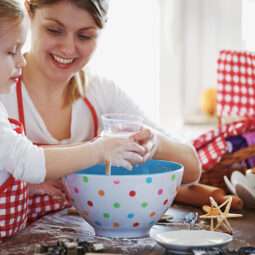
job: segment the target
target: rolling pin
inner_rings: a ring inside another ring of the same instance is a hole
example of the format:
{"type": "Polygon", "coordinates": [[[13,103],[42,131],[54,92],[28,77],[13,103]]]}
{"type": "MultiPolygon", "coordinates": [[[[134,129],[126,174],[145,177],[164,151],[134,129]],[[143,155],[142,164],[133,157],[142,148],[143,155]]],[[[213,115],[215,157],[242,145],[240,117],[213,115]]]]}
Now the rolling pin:
{"type": "Polygon", "coordinates": [[[223,189],[207,185],[197,183],[197,184],[191,186],[185,187],[181,187],[178,192],[176,196],[175,201],[199,207],[201,207],[204,205],[209,205],[211,204],[209,198],[211,196],[213,197],[216,202],[217,202],[219,206],[221,204],[227,199],[231,196],[232,198],[231,209],[234,210],[242,210],[244,205],[243,201],[239,197],[232,195],[226,195],[225,191],[223,189]]]}

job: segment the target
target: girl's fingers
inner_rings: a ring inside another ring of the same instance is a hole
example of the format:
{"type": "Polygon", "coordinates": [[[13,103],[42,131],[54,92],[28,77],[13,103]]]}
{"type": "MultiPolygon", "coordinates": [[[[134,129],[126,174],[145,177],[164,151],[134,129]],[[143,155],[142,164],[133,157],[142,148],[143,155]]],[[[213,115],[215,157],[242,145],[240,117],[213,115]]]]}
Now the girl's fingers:
{"type": "Polygon", "coordinates": [[[118,162],[118,166],[121,166],[129,170],[130,171],[132,171],[132,164],[128,161],[124,159],[120,159],[118,162]]]}
{"type": "Polygon", "coordinates": [[[127,160],[132,164],[141,164],[143,161],[143,157],[136,153],[132,152],[126,152],[124,156],[125,160],[127,160]]]}
{"type": "Polygon", "coordinates": [[[125,147],[124,148],[125,150],[130,151],[136,152],[140,154],[144,154],[145,152],[145,148],[142,146],[136,143],[127,143],[125,147]]]}

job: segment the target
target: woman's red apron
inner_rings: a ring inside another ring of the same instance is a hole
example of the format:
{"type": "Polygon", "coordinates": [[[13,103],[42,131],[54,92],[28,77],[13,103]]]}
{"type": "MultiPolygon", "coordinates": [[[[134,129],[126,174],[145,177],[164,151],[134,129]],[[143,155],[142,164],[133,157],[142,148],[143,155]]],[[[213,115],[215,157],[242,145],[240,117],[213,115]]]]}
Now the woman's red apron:
{"type": "MultiPolygon", "coordinates": [[[[26,227],[27,220],[28,202],[28,190],[27,183],[23,181],[17,180],[10,176],[0,188],[0,243],[9,238],[20,231],[26,227]]],[[[22,123],[18,121],[13,119],[9,119],[10,123],[15,126],[14,130],[20,134],[24,134],[22,123]]]]}
{"type": "MultiPolygon", "coordinates": [[[[72,205],[69,199],[66,194],[66,199],[63,203],[55,199],[51,196],[47,194],[43,194],[45,195],[29,195],[28,206],[28,219],[27,221],[29,225],[44,215],[48,212],[51,212],[63,209],[72,205]]],[[[23,123],[25,133],[26,135],[25,122],[23,105],[22,94],[21,79],[19,79],[19,80],[16,87],[18,107],[19,115],[19,120],[23,123]]],[[[94,137],[98,136],[97,135],[98,129],[98,121],[96,112],[94,108],[87,98],[83,98],[86,104],[89,108],[93,118],[94,122],[94,137]]],[[[48,145],[46,144],[35,144],[38,145],[48,145]]]]}

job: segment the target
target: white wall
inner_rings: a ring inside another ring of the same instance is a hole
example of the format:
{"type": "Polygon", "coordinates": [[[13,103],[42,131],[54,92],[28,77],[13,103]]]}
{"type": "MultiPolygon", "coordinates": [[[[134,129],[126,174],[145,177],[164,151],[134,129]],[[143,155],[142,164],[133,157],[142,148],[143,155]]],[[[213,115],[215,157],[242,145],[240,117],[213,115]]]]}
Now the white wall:
{"type": "Polygon", "coordinates": [[[99,73],[113,80],[119,85],[137,102],[150,118],[157,122],[159,121],[159,57],[160,41],[159,18],[159,4],[158,0],[110,0],[109,18],[106,26],[99,41],[99,45],[93,58],[89,65],[99,73]]]}
{"type": "Polygon", "coordinates": [[[225,48],[232,48],[240,49],[242,46],[242,28],[241,20],[242,0],[160,0],[161,6],[161,74],[160,103],[160,120],[166,129],[179,128],[179,124],[185,119],[190,118],[197,114],[201,114],[198,105],[198,98],[201,91],[205,88],[216,84],[216,63],[219,50],[225,48]],[[178,124],[173,127],[176,122],[178,124]]]}

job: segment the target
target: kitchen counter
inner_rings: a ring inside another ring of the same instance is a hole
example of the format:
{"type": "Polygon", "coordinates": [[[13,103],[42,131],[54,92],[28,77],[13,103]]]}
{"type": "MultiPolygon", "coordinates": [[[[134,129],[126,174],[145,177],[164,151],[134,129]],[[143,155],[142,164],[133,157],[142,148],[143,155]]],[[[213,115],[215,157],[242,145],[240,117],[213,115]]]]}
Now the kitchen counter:
{"type": "MultiPolygon", "coordinates": [[[[156,255],[169,254],[166,249],[157,244],[152,238],[154,236],[160,232],[174,230],[187,229],[187,225],[184,223],[186,214],[190,212],[196,212],[200,215],[205,214],[198,208],[185,205],[174,203],[166,214],[172,215],[173,219],[169,221],[168,225],[154,225],[150,232],[150,236],[133,239],[112,239],[95,236],[93,228],[88,224],[78,215],[68,214],[67,209],[55,213],[49,214],[45,216],[33,224],[11,239],[0,245],[0,254],[9,255],[24,255],[35,254],[36,245],[39,244],[55,245],[59,239],[74,239],[102,242],[105,248],[104,252],[107,253],[141,255],[156,255]]],[[[231,219],[229,221],[233,229],[233,241],[226,246],[227,248],[236,249],[246,246],[255,246],[255,209],[246,209],[242,211],[243,217],[231,219]]],[[[195,228],[209,230],[209,220],[202,220],[200,219],[195,228]]],[[[221,227],[219,231],[224,231],[221,227]]]]}

